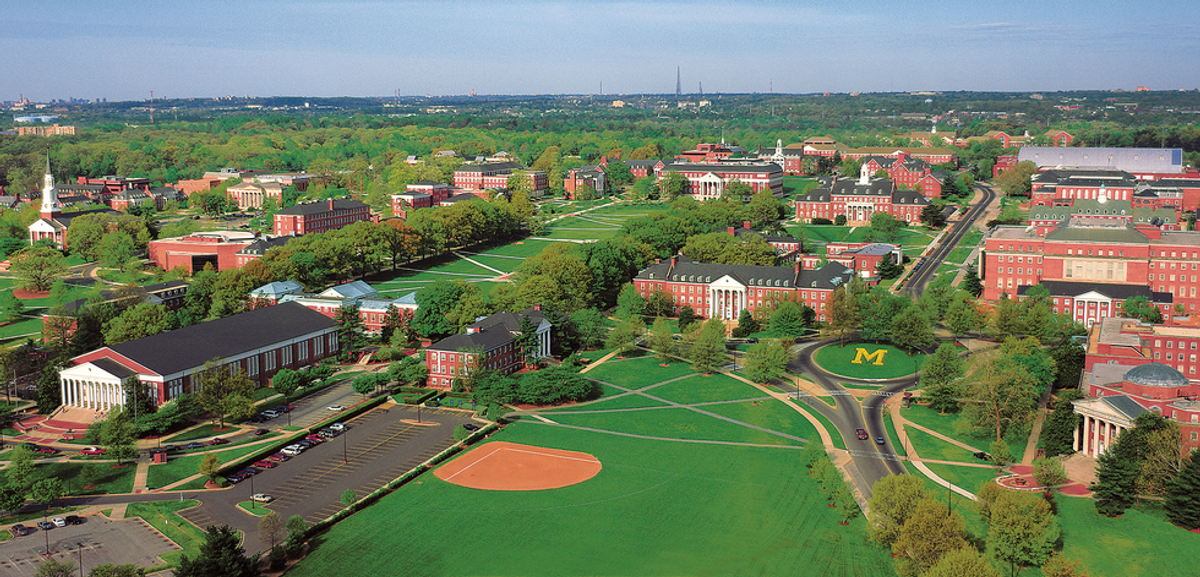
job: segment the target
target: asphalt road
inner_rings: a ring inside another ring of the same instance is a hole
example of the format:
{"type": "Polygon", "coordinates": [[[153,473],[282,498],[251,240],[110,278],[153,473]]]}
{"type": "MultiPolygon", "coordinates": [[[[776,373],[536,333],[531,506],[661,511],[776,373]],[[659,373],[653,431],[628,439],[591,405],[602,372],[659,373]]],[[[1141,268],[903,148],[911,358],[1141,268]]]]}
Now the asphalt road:
{"type": "MultiPolygon", "coordinates": [[[[906,474],[907,470],[894,450],[883,422],[884,403],[891,397],[917,384],[919,380],[916,375],[889,380],[871,381],[833,376],[821,369],[812,359],[813,352],[820,346],[836,342],[836,338],[809,342],[799,345],[799,355],[788,364],[788,371],[805,377],[818,385],[837,401],[837,407],[831,407],[824,401],[797,391],[802,401],[831,421],[841,436],[853,461],[853,466],[848,469],[865,499],[870,499],[872,486],[880,479],[891,474],[906,474]],[[837,382],[872,385],[881,387],[860,403],[837,382]],[[860,441],[855,433],[859,427],[868,430],[869,439],[860,441]],[[883,437],[886,441],[884,445],[874,443],[875,437],[883,437]]],[[[921,270],[911,277],[903,293],[916,299],[936,273],[937,269],[995,198],[995,192],[988,186],[978,185],[983,197],[943,238],[941,243],[925,259],[921,270]]]]}

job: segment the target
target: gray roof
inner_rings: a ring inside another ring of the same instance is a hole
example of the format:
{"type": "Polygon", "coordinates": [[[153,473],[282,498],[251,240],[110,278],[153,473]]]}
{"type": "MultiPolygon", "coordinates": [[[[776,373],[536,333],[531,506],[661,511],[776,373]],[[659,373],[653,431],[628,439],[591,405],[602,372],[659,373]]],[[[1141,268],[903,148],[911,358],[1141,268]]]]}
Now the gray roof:
{"type": "Polygon", "coordinates": [[[250,291],[250,295],[262,295],[277,296],[289,294],[296,294],[303,291],[302,285],[296,281],[291,280],[285,281],[276,281],[272,282],[250,291]]]}
{"type": "MultiPolygon", "coordinates": [[[[1046,288],[1053,297],[1074,297],[1091,292],[1095,292],[1116,300],[1122,301],[1141,296],[1156,304],[1171,304],[1173,300],[1173,293],[1167,292],[1156,292],[1144,285],[1133,285],[1053,280],[1043,280],[1039,283],[1046,288]]],[[[1023,285],[1018,288],[1017,295],[1024,295],[1031,286],[1023,285]]]]}
{"type": "Polygon", "coordinates": [[[101,358],[90,362],[92,364],[114,376],[124,379],[138,373],[109,358],[101,358]]]}
{"type": "Polygon", "coordinates": [[[675,282],[711,283],[724,276],[729,276],[746,286],[767,286],[785,288],[815,288],[831,290],[849,282],[854,273],[843,265],[835,263],[830,263],[820,269],[812,270],[801,270],[798,275],[794,268],[756,265],[733,265],[696,262],[685,256],[679,254],[673,267],[669,259],[653,264],[639,272],[635,278],[643,280],[661,280],[675,282]]]}
{"type": "Polygon", "coordinates": [[[1137,366],[1129,370],[1124,376],[1124,380],[1137,384],[1145,386],[1170,388],[1175,387],[1186,386],[1190,383],[1187,378],[1177,370],[1162,363],[1154,362],[1137,366]]]}
{"type": "Polygon", "coordinates": [[[716,173],[731,172],[764,173],[782,173],[782,169],[778,165],[771,163],[701,163],[677,162],[665,166],[661,171],[692,172],[703,171],[716,173]]]}
{"type": "MultiPolygon", "coordinates": [[[[305,215],[328,213],[330,209],[328,200],[317,201],[295,205],[291,207],[280,210],[275,214],[290,215],[305,215]]],[[[333,201],[333,210],[347,210],[368,207],[365,203],[351,199],[337,199],[333,201]]]]}
{"type": "Polygon", "coordinates": [[[458,334],[445,338],[427,347],[428,350],[470,352],[477,350],[488,351],[510,342],[514,340],[512,335],[505,327],[494,325],[477,331],[479,332],[458,334]]]}
{"type": "Polygon", "coordinates": [[[258,239],[239,250],[237,254],[252,254],[263,255],[268,250],[272,248],[285,245],[291,238],[295,238],[295,236],[277,236],[275,237],[264,237],[258,239]]]}
{"type": "Polygon", "coordinates": [[[1103,242],[1108,243],[1146,244],[1149,240],[1146,235],[1138,231],[1129,223],[1124,222],[1122,226],[1061,226],[1050,231],[1045,236],[1046,240],[1063,241],[1073,241],[1093,243],[1103,242]]]}
{"type": "Polygon", "coordinates": [[[1124,395],[1114,395],[1110,396],[1104,396],[1099,399],[1107,404],[1115,410],[1125,416],[1132,421],[1139,415],[1147,411],[1147,409],[1128,396],[1124,395]]]}
{"type": "Polygon", "coordinates": [[[472,165],[463,165],[456,169],[455,172],[488,172],[503,171],[524,170],[524,167],[518,163],[509,161],[503,162],[495,162],[472,165]]]}
{"type": "Polygon", "coordinates": [[[1018,161],[1032,161],[1040,167],[1055,166],[1084,169],[1104,169],[1137,172],[1182,173],[1182,149],[1124,148],[1022,147],[1018,154],[1018,161]]]}
{"type": "Polygon", "coordinates": [[[332,332],[339,326],[331,319],[298,303],[284,303],[178,329],[108,347],[113,351],[163,376],[200,368],[208,361],[233,357],[264,347],[320,331],[332,332]]]}

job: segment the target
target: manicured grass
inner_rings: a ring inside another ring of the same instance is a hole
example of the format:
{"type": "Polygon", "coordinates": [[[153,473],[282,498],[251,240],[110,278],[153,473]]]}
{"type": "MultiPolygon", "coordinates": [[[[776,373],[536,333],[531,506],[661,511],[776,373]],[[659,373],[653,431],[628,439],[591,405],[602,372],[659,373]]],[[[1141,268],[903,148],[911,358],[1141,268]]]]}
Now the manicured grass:
{"type": "MultiPolygon", "coordinates": [[[[651,356],[621,360],[615,357],[583,374],[587,377],[630,388],[641,388],[686,375],[694,373],[687,362],[674,360],[666,367],[659,366],[661,361],[651,356]]],[[[604,354],[596,353],[587,353],[586,357],[595,360],[602,358],[604,354]]],[[[660,387],[654,387],[652,394],[658,396],[660,387]]]]}
{"type": "Polygon", "coordinates": [[[846,450],[847,447],[838,430],[832,423],[832,422],[821,413],[814,409],[801,405],[804,410],[809,414],[813,416],[822,423],[823,427],[829,434],[835,448],[846,450]]]}
{"type": "Polygon", "coordinates": [[[1063,555],[1080,560],[1093,576],[1154,577],[1190,577],[1196,575],[1196,552],[1200,550],[1200,534],[1187,532],[1162,520],[1159,510],[1149,507],[1137,507],[1127,510],[1120,518],[1109,518],[1096,513],[1093,500],[1056,496],[1064,544],[1063,555]]]}
{"type": "Polygon", "coordinates": [[[515,241],[509,244],[492,247],[484,249],[471,249],[470,252],[477,252],[487,255],[492,255],[515,256],[525,258],[535,256],[543,251],[546,247],[556,243],[549,241],[527,240],[515,241]]]}
{"type": "Polygon", "coordinates": [[[899,442],[899,438],[895,429],[895,425],[891,415],[890,411],[883,411],[883,420],[885,425],[885,429],[888,436],[888,442],[897,455],[903,457],[907,457],[908,453],[907,444],[899,442]]]}
{"type": "Polygon", "coordinates": [[[608,410],[632,408],[656,407],[663,407],[668,405],[634,393],[621,396],[606,398],[585,405],[565,407],[562,411],[542,413],[548,416],[576,411],[608,410]]]}
{"type": "MultiPolygon", "coordinates": [[[[958,422],[962,419],[962,413],[948,413],[943,415],[925,405],[915,404],[902,411],[904,418],[984,451],[990,451],[990,446],[994,439],[994,435],[990,434],[962,433],[965,427],[958,422]]],[[[1010,432],[1004,440],[1014,458],[1019,461],[1024,451],[1029,435],[1028,426],[1010,432]]]]}
{"type": "Polygon", "coordinates": [[[959,264],[963,264],[970,255],[973,249],[972,247],[957,247],[950,252],[946,259],[946,263],[959,264]]]}
{"type": "MultiPolygon", "coordinates": [[[[64,481],[68,495],[92,495],[110,493],[130,493],[133,489],[133,482],[137,467],[134,463],[128,462],[119,468],[114,468],[114,463],[93,463],[70,461],[69,462],[39,463],[34,467],[33,483],[45,478],[56,477],[64,481]],[[86,468],[93,471],[90,482],[95,488],[83,490],[85,476],[83,472],[86,468]]],[[[0,480],[7,484],[7,473],[0,470],[0,480]]]]}
{"type": "Polygon", "coordinates": [[[205,532],[179,516],[176,512],[198,505],[196,500],[175,501],[164,501],[131,503],[127,506],[126,517],[140,517],[161,533],[181,547],[181,551],[166,553],[162,555],[167,567],[178,567],[181,557],[186,554],[190,558],[194,558],[199,554],[199,550],[205,539],[205,532]]]}
{"type": "Polygon", "coordinates": [[[697,376],[656,387],[647,392],[651,394],[678,403],[685,404],[714,401],[750,399],[766,396],[764,392],[726,375],[716,374],[705,376],[697,374],[697,376]]]}
{"type": "Polygon", "coordinates": [[[40,318],[25,318],[12,323],[0,326],[0,339],[12,338],[30,334],[40,334],[42,329],[42,322],[40,318]]]}
{"type": "Polygon", "coordinates": [[[704,405],[701,409],[720,415],[753,425],[803,438],[811,442],[820,443],[820,437],[815,427],[801,414],[774,398],[760,401],[746,401],[735,403],[704,405]]]}
{"type": "Polygon", "coordinates": [[[964,462],[977,462],[973,456],[973,452],[947,442],[921,430],[910,427],[906,429],[913,451],[922,459],[964,462]]]}
{"type": "Polygon", "coordinates": [[[848,342],[843,346],[833,344],[824,346],[817,350],[813,356],[814,360],[823,368],[835,374],[853,378],[870,379],[885,379],[896,378],[912,374],[923,362],[926,355],[919,353],[911,356],[892,345],[863,342],[848,342]],[[858,358],[860,348],[868,354],[878,351],[885,351],[881,365],[877,365],[878,357],[872,359],[858,358]]]}
{"type": "Polygon", "coordinates": [[[997,476],[994,468],[970,467],[933,463],[927,463],[926,466],[936,474],[957,486],[973,493],[977,493],[982,485],[993,481],[997,476]]]}
{"type": "Polygon", "coordinates": [[[599,474],[587,482],[549,491],[482,491],[458,487],[427,474],[331,529],[308,557],[288,573],[294,577],[336,575],[515,575],[524,576],[795,575],[800,567],[806,574],[841,576],[892,576],[888,551],[868,544],[861,517],[844,526],[799,461],[800,450],[712,446],[644,440],[520,423],[498,432],[492,439],[589,452],[604,464],[599,474]],[[506,527],[470,544],[469,553],[428,536],[450,534],[475,525],[506,527]]]}
{"type": "Polygon", "coordinates": [[[639,435],[676,439],[716,441],[776,445],[800,445],[798,441],[745,427],[717,419],[683,408],[674,408],[661,410],[592,414],[555,414],[552,419],[562,424],[639,435]]]}
{"type": "Polygon", "coordinates": [[[260,517],[268,514],[272,512],[267,506],[268,505],[248,500],[238,502],[238,506],[252,515],[260,517]]]}
{"type": "Polygon", "coordinates": [[[167,444],[191,441],[198,439],[213,437],[223,433],[236,432],[236,428],[228,426],[224,427],[217,425],[202,425],[197,427],[190,429],[164,439],[167,444]]]}
{"type": "MultiPolygon", "coordinates": [[[[202,452],[198,452],[169,458],[167,462],[162,464],[151,464],[148,470],[147,485],[153,489],[161,488],[170,484],[199,473],[199,465],[203,457],[202,452]]],[[[252,452],[260,450],[264,447],[258,444],[227,450],[223,450],[215,452],[222,464],[229,463],[252,452]]],[[[254,438],[260,440],[265,436],[254,438]]]]}

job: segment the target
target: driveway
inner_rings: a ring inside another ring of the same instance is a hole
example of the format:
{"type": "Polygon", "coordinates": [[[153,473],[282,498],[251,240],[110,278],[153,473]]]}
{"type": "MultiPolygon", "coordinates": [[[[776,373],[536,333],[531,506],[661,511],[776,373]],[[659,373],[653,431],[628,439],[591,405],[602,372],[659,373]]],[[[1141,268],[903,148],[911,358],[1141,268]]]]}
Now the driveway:
{"type": "Polygon", "coordinates": [[[158,556],[180,549],[140,519],[108,520],[98,515],[89,515],[85,524],[40,531],[0,543],[0,576],[30,576],[35,574],[37,565],[45,558],[47,536],[51,556],[60,560],[72,559],[79,566],[82,559],[85,572],[98,565],[106,563],[118,564],[133,563],[146,567],[162,564],[158,556]]]}

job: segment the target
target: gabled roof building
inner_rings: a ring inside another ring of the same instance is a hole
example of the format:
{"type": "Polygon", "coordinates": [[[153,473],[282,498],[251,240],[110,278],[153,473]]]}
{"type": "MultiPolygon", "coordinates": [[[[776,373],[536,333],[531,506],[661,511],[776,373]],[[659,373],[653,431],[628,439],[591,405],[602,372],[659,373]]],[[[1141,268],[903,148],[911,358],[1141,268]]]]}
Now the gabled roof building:
{"type": "Polygon", "coordinates": [[[506,374],[519,370],[525,363],[516,341],[521,332],[522,321],[527,317],[537,331],[538,349],[533,356],[537,358],[550,357],[551,333],[552,326],[538,304],[517,313],[503,311],[478,320],[467,328],[465,333],[450,336],[426,347],[426,363],[429,375],[428,385],[440,388],[451,388],[455,378],[467,375],[476,369],[483,368],[506,374]]]}

